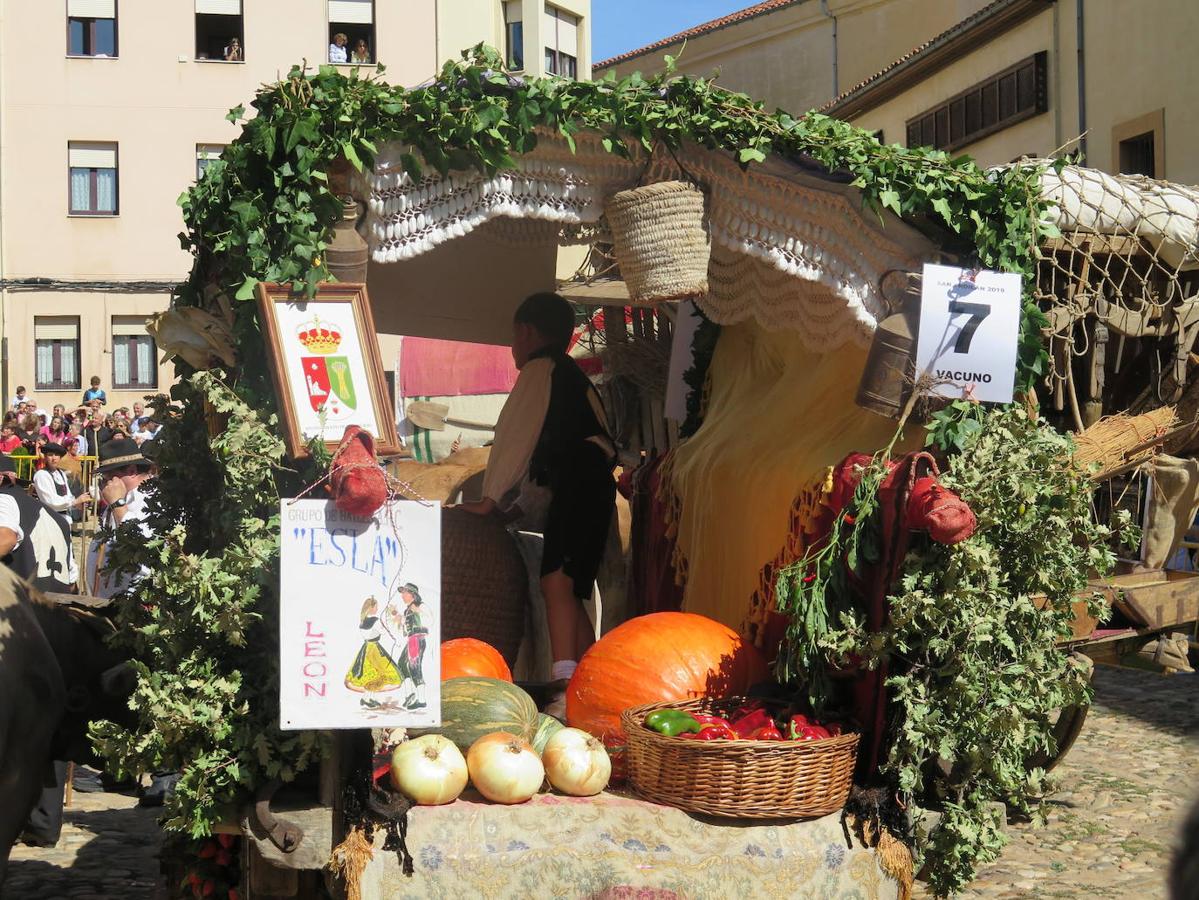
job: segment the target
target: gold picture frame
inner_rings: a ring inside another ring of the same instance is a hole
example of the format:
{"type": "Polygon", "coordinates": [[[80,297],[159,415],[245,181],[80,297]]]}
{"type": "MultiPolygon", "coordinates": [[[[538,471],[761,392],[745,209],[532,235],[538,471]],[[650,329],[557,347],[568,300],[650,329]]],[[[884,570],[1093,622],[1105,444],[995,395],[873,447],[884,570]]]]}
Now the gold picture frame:
{"type": "Polygon", "coordinates": [[[287,452],[293,458],[307,457],[309,440],[320,437],[330,452],[337,450],[346,425],[358,425],[375,437],[377,453],[385,456],[401,453],[392,404],[388,392],[365,283],[331,283],[319,285],[313,298],[293,291],[290,284],[260,283],[257,288],[258,311],[270,369],[277,394],[287,452]]]}

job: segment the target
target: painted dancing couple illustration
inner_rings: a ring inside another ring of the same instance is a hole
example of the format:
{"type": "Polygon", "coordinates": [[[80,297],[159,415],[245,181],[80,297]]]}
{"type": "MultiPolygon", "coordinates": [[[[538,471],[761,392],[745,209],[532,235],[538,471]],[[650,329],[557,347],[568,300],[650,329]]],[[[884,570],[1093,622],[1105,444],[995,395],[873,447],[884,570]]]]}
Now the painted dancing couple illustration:
{"type": "Polygon", "coordinates": [[[373,711],[389,708],[394,709],[421,710],[427,707],[423,666],[423,658],[426,651],[428,628],[421,620],[424,610],[418,587],[408,582],[398,590],[399,607],[394,596],[381,611],[375,596],[367,597],[360,611],[360,628],[363,632],[363,643],[345,677],[345,686],[350,690],[364,694],[359,703],[364,710],[373,711]],[[379,699],[374,695],[400,691],[403,698],[402,702],[389,698],[379,699]]]}

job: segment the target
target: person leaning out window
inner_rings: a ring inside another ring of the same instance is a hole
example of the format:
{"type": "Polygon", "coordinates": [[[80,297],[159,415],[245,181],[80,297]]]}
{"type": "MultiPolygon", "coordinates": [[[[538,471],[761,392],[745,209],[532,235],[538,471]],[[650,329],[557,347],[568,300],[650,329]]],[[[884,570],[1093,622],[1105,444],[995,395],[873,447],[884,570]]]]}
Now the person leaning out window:
{"type": "Polygon", "coordinates": [[[348,38],[344,33],[336,33],[329,48],[329,63],[346,63],[349,61],[347,48],[348,38]]]}
{"type": "Polygon", "coordinates": [[[227,46],[223,48],[223,57],[225,61],[244,61],[244,53],[238,37],[231,37],[227,46]]]}

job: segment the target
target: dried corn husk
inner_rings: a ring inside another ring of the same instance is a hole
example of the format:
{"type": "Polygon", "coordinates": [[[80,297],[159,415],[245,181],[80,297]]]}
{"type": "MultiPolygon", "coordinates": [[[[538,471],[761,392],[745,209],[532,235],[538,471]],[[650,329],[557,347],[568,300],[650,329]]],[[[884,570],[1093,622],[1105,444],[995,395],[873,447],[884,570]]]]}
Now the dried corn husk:
{"type": "Polygon", "coordinates": [[[167,358],[178,355],[194,368],[203,370],[222,364],[232,367],[236,362],[235,341],[229,328],[223,320],[197,307],[178,307],[153,315],[146,324],[147,332],[154,337],[159,349],[165,352],[167,358]]]}

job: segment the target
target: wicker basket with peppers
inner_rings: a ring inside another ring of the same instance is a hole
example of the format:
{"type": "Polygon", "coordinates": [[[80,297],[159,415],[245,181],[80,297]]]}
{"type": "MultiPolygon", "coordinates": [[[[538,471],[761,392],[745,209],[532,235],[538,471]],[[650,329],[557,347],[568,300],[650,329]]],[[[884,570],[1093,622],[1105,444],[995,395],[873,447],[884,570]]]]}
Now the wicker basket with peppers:
{"type": "Polygon", "coordinates": [[[735,698],[727,700],[701,700],[652,704],[624,710],[622,721],[628,740],[628,771],[630,784],[647,799],[700,813],[743,818],[808,817],[825,815],[842,808],[848,793],[856,758],[858,735],[844,730],[839,722],[819,723],[798,712],[776,717],[762,702],[735,698]]]}

